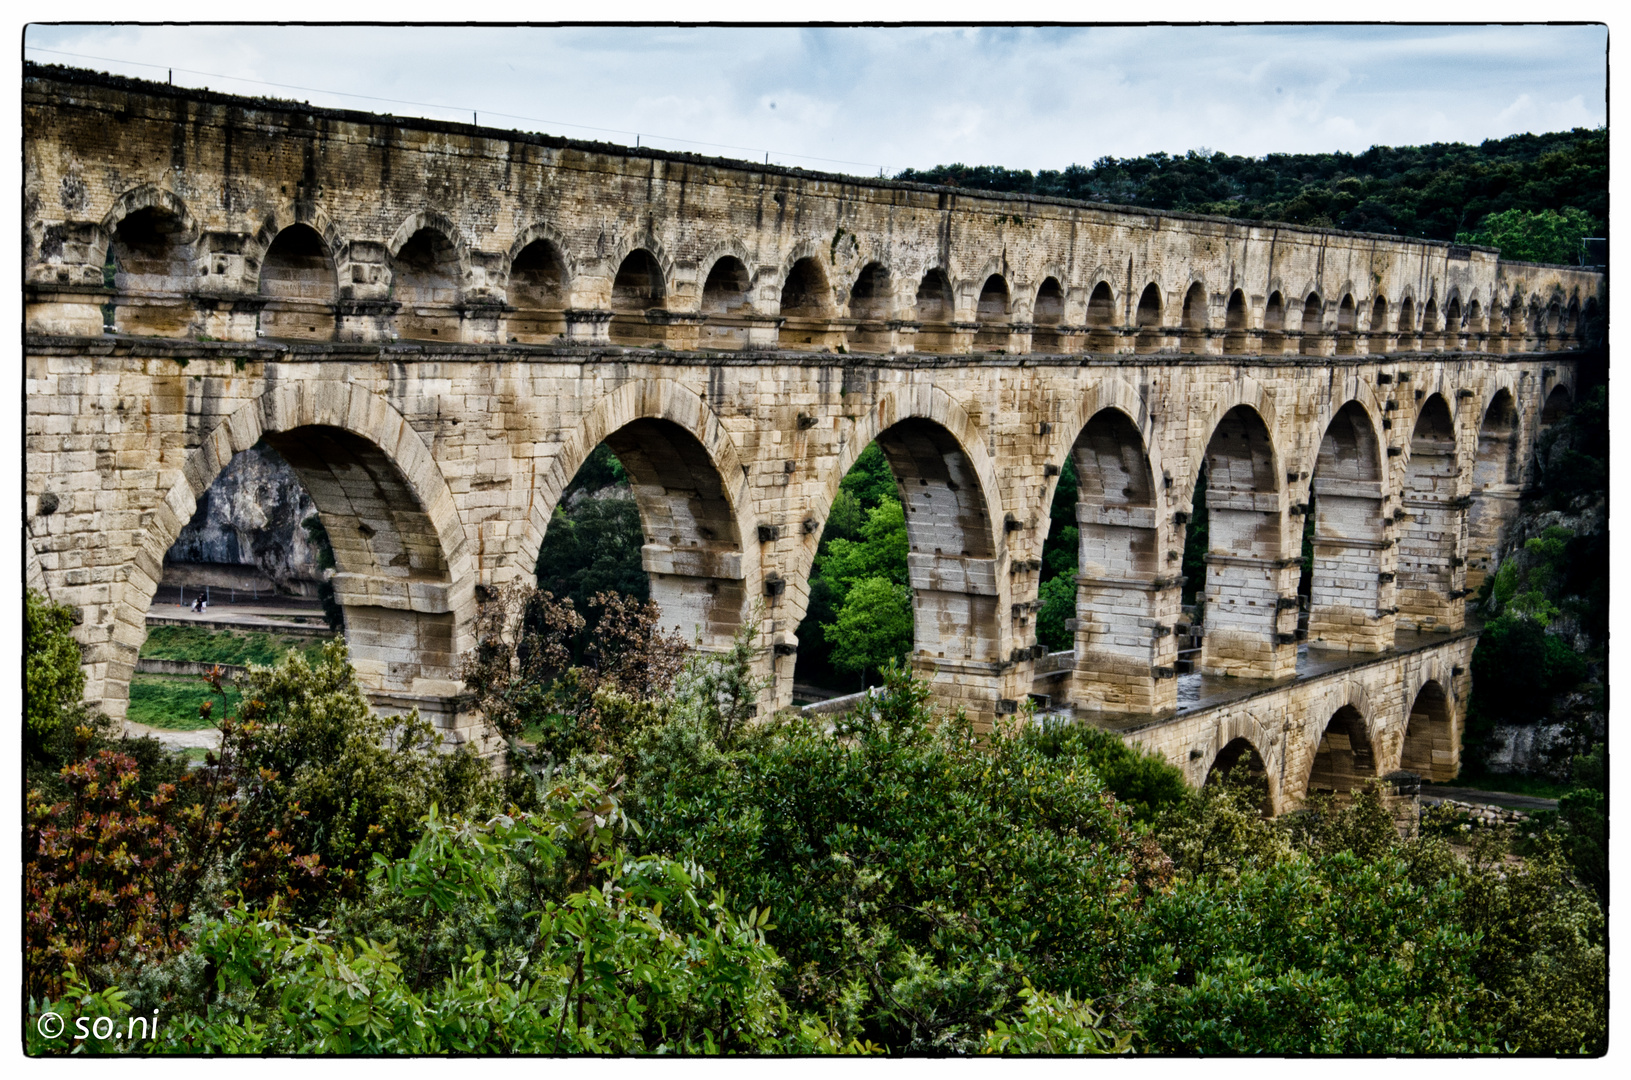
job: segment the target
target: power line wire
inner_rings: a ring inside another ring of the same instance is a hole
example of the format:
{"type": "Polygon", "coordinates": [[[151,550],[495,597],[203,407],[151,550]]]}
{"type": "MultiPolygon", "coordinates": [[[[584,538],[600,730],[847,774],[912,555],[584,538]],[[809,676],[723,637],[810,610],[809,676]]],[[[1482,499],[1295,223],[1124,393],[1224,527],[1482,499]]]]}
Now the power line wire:
{"type": "Polygon", "coordinates": [[[495,110],[479,110],[319,88],[314,88],[156,64],[90,55],[29,45],[25,47],[30,51],[124,65],[138,66],[285,89],[425,108],[457,113],[487,111],[489,115],[553,126],[643,138],[655,138],[689,145],[713,147],[757,154],[762,152],[775,157],[851,165],[880,170],[880,176],[887,167],[878,164],[776,151],[759,148],[717,143],[621,129],[614,129],[507,113],[495,110]]]}

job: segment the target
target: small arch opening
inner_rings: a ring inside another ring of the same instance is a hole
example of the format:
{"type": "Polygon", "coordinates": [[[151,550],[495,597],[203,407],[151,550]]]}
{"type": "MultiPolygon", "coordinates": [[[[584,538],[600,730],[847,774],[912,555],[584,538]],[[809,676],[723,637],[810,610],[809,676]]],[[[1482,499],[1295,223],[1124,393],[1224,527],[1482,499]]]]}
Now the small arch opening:
{"type": "Polygon", "coordinates": [[[307,224],[296,223],[279,232],[267,250],[261,264],[258,289],[261,295],[274,298],[260,311],[260,328],[264,336],[279,339],[308,340],[327,340],[333,337],[335,329],[334,301],[337,293],[335,265],[320,235],[307,224]]]}
{"type": "Polygon", "coordinates": [[[976,316],[978,327],[973,344],[977,350],[993,351],[1006,350],[1009,342],[1010,291],[1002,275],[988,276],[982,286],[977,305],[976,316]]]}
{"type": "Polygon", "coordinates": [[[824,348],[841,343],[842,335],[833,329],[832,320],[836,312],[830,284],[820,263],[812,257],[804,257],[795,262],[784,283],[781,293],[780,314],[784,321],[779,333],[779,344],[784,348],[824,348]]]}
{"type": "Polygon", "coordinates": [[[1277,355],[1282,354],[1285,349],[1286,306],[1282,295],[1277,289],[1269,297],[1265,307],[1264,322],[1263,351],[1268,354],[1277,355]]]}
{"type": "Polygon", "coordinates": [[[1304,355],[1318,355],[1322,352],[1323,336],[1323,302],[1317,293],[1310,293],[1302,306],[1300,352],[1304,355]]]}
{"type": "Polygon", "coordinates": [[[892,343],[892,333],[886,324],[893,316],[893,287],[889,271],[880,263],[874,262],[866,265],[859,274],[851,291],[849,307],[850,317],[860,323],[849,331],[849,346],[861,351],[876,352],[888,352],[892,343]]]}
{"type": "Polygon", "coordinates": [[[1162,301],[1160,288],[1152,282],[1141,293],[1136,311],[1137,353],[1150,353],[1158,350],[1166,343],[1162,325],[1162,301]]]}
{"type": "Polygon", "coordinates": [[[916,337],[915,352],[949,352],[953,344],[953,328],[950,324],[954,313],[954,296],[948,277],[942,269],[934,268],[926,272],[919,284],[914,298],[915,320],[920,324],[916,337]]]}
{"type": "Polygon", "coordinates": [[[195,246],[187,237],[186,223],[177,215],[155,205],[138,210],[124,217],[114,229],[108,246],[107,261],[113,268],[113,284],[119,293],[145,294],[143,304],[118,303],[113,315],[113,324],[119,333],[152,336],[185,336],[193,330],[194,314],[190,304],[184,303],[179,297],[195,287],[195,246]]]}
{"type": "Polygon", "coordinates": [[[1204,286],[1199,282],[1195,282],[1186,290],[1181,313],[1181,324],[1183,331],[1182,346],[1187,352],[1206,352],[1206,331],[1209,325],[1209,312],[1204,286]]]}
{"type": "Polygon", "coordinates": [[[1225,317],[1225,352],[1231,354],[1242,354],[1248,351],[1247,329],[1248,325],[1248,314],[1246,300],[1243,290],[1237,289],[1231,293],[1227,303],[1225,317]]]}
{"type": "Polygon", "coordinates": [[[611,308],[614,313],[610,326],[610,338],[615,343],[632,346],[652,345],[664,341],[663,326],[652,321],[651,313],[665,308],[666,288],[661,267],[654,254],[642,248],[636,248],[624,257],[614,278],[611,299],[611,308]]]}
{"type": "Polygon", "coordinates": [[[1337,315],[1337,338],[1335,352],[1339,355],[1352,355],[1355,351],[1356,306],[1351,294],[1345,294],[1339,305],[1337,315]]]}
{"type": "MultiPolygon", "coordinates": [[[[1416,332],[1415,311],[1414,301],[1412,297],[1407,296],[1400,302],[1397,324],[1397,329],[1399,334],[1413,337],[1416,332]]],[[[1405,346],[1405,342],[1401,340],[1400,345],[1405,346]]],[[[1414,344],[1413,340],[1410,344],[1414,344]]]]}
{"type": "Polygon", "coordinates": [[[1111,329],[1115,322],[1115,303],[1112,289],[1108,283],[1101,281],[1095,287],[1090,296],[1086,313],[1086,321],[1089,328],[1088,349],[1094,352],[1107,352],[1115,348],[1115,336],[1111,329]]]}
{"type": "Polygon", "coordinates": [[[724,256],[713,264],[704,283],[700,309],[705,318],[700,337],[700,345],[705,348],[741,349],[748,345],[749,321],[751,314],[751,276],[741,260],[733,256],[724,256]]]}
{"type": "Polygon", "coordinates": [[[1033,334],[1032,351],[1056,353],[1063,350],[1063,339],[1057,328],[1063,322],[1065,299],[1063,290],[1058,280],[1050,276],[1039,287],[1033,308],[1033,334]]]}
{"type": "Polygon", "coordinates": [[[564,311],[567,305],[567,271],[563,255],[551,240],[539,239],[527,245],[511,263],[506,302],[516,310],[509,314],[507,336],[512,340],[535,344],[552,342],[566,333],[564,311]]]}
{"type": "Polygon", "coordinates": [[[451,241],[437,229],[428,226],[420,229],[401,247],[392,260],[392,298],[398,302],[397,331],[401,338],[434,341],[457,341],[459,337],[459,317],[455,307],[459,299],[459,263],[457,250],[451,241]]]}

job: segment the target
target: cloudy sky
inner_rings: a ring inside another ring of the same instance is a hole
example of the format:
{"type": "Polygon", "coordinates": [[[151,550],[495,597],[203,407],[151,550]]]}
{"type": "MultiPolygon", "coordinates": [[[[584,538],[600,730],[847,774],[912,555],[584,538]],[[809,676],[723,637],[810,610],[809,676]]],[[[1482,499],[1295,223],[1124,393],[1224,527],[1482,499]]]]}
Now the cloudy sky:
{"type": "Polygon", "coordinates": [[[456,27],[32,26],[24,33],[27,58],[96,68],[181,84],[375,111],[468,120],[475,111],[484,124],[663,147],[872,175],[954,161],[1043,170],[1115,156],[1202,148],[1254,155],[1277,151],[1360,151],[1372,145],[1464,141],[1606,123],[1607,30],[1601,26],[1328,26],[1011,28],[482,28],[456,27]]]}

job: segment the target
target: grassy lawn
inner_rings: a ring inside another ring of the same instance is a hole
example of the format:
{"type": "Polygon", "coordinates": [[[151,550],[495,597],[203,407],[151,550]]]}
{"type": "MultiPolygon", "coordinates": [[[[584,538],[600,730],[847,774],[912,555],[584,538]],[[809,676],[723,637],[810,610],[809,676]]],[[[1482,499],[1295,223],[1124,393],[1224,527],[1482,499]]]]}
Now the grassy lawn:
{"type": "Polygon", "coordinates": [[[201,627],[181,626],[159,626],[151,628],[139,655],[144,658],[240,665],[252,663],[267,665],[279,662],[290,649],[305,653],[309,659],[315,659],[321,650],[323,639],[260,632],[214,631],[201,627]]]}
{"type": "Polygon", "coordinates": [[[221,718],[236,712],[241,696],[229,686],[224,693],[217,693],[200,679],[136,674],[131,681],[128,719],[151,727],[175,730],[197,730],[217,726],[221,718]],[[206,699],[214,702],[210,718],[206,720],[200,714],[200,706],[206,699]]]}

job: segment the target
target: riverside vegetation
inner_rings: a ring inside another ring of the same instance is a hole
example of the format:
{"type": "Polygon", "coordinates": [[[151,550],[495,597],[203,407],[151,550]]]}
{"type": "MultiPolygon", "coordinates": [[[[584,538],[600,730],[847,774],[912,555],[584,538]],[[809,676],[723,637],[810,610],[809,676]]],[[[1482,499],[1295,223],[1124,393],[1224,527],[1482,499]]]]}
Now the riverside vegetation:
{"type": "Polygon", "coordinates": [[[980,737],[959,717],[932,714],[923,684],[886,662],[881,693],[840,719],[754,718],[749,638],[724,655],[699,654],[662,630],[653,607],[610,593],[591,598],[601,630],[580,653],[577,606],[533,589],[511,587],[490,603],[466,682],[504,748],[507,770],[493,773],[468,751],[440,752],[424,722],[373,717],[338,643],[247,672],[219,752],[193,770],[151,740],[117,738],[84,706],[69,613],[30,595],[26,609],[25,1028],[30,1052],[303,1053],[713,1052],[1270,1053],[1602,1052],[1606,1045],[1605,921],[1566,820],[1512,852],[1510,835],[1399,838],[1374,789],[1277,822],[1260,818],[1249,786],[1189,790],[1175,770],[1094,729],[1017,723],[980,737]],[[164,1021],[148,1044],[44,1039],[31,1019],[47,1009],[74,1018],[160,1013],[164,1021]]]}

